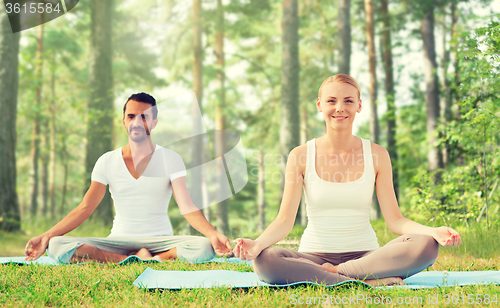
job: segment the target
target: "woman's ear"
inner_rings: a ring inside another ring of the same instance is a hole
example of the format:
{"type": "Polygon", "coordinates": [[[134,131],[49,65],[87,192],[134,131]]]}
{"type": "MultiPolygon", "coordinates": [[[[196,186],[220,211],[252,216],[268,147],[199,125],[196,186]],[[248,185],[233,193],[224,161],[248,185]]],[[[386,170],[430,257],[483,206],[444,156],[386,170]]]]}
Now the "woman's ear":
{"type": "Polygon", "coordinates": [[[360,113],[362,109],[362,101],[363,100],[359,99],[359,104],[358,108],[357,113],[360,113]]]}
{"type": "Polygon", "coordinates": [[[318,96],[316,106],[318,111],[321,112],[322,112],[320,105],[320,99],[318,96]]]}

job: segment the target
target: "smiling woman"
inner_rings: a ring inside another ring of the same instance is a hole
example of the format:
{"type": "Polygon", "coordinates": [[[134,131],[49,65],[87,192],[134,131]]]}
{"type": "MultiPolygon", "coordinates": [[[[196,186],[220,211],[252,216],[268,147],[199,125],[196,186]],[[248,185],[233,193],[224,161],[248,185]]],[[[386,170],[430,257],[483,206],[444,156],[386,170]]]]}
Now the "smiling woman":
{"type": "Polygon", "coordinates": [[[359,85],[351,76],[340,74],[326,79],[320,87],[316,104],[318,111],[323,114],[327,129],[326,134],[292,150],[287,161],[284,193],[278,216],[257,240],[239,239],[233,253],[244,260],[253,260],[254,268],[259,278],[268,283],[281,284],[305,281],[332,284],[351,279],[363,279],[370,284],[401,284],[402,279],[415,274],[432,265],[438,256],[438,243],[444,246],[455,246],[461,243],[460,233],[448,227],[432,228],[421,225],[404,217],[399,210],[392,183],[392,169],[389,155],[383,147],[352,135],[353,121],[362,108],[359,85]],[[292,229],[302,193],[304,188],[308,221],[308,225],[302,237],[299,252],[271,246],[285,237],[292,229]],[[372,197],[374,188],[387,226],[392,232],[401,236],[380,248],[369,220],[372,197]]]}

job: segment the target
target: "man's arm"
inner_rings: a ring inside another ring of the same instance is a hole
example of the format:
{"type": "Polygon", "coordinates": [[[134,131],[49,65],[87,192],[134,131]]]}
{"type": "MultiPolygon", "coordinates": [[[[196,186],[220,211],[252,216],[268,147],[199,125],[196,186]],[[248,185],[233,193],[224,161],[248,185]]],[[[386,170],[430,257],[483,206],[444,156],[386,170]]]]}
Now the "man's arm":
{"type": "Polygon", "coordinates": [[[193,204],[185,183],[185,177],[180,177],[175,179],[171,182],[173,194],[181,212],[191,226],[204,235],[209,239],[217,255],[232,255],[232,249],[229,240],[222,234],[217,231],[207,220],[201,211],[193,204]]]}
{"type": "Polygon", "coordinates": [[[83,223],[93,212],[103,198],[106,191],[106,185],[95,181],[92,181],[91,185],[84,197],[81,203],[56,225],[46,232],[29,240],[25,248],[26,260],[30,261],[35,260],[42,255],[45,251],[51,238],[57,236],[63,235],[73,230],[83,223]]]}

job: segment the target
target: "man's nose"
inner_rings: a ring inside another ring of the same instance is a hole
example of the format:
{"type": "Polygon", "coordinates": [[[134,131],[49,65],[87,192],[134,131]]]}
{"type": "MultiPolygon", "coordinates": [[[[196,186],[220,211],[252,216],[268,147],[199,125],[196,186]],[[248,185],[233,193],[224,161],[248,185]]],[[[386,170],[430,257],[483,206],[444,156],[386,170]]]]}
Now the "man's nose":
{"type": "Polygon", "coordinates": [[[138,116],[135,116],[132,120],[130,125],[132,125],[134,127],[139,126],[143,127],[144,126],[143,123],[142,118],[139,114],[138,116]]]}

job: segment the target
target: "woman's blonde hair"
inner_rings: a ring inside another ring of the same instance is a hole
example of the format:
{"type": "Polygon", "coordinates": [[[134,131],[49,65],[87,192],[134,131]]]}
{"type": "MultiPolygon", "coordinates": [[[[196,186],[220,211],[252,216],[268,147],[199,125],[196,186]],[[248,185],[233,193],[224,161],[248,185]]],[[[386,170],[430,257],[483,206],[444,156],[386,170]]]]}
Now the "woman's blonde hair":
{"type": "Polygon", "coordinates": [[[321,91],[324,85],[328,83],[335,82],[347,83],[353,86],[357,89],[358,95],[358,99],[360,99],[360,87],[356,80],[352,77],[348,75],[344,74],[336,74],[325,79],[321,85],[318,92],[318,97],[321,98],[321,91]]]}

